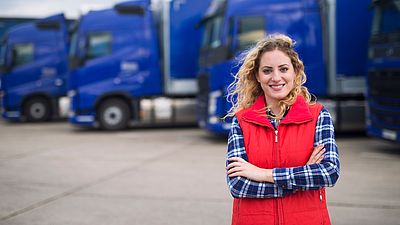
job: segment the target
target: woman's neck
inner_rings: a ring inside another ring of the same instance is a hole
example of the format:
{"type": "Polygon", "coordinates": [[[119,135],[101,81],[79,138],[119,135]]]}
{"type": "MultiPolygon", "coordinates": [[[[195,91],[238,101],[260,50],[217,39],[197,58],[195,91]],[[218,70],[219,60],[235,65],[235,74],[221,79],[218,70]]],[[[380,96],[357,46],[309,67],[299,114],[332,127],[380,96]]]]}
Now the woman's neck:
{"type": "Polygon", "coordinates": [[[265,100],[266,102],[267,109],[268,107],[272,112],[275,115],[279,115],[281,112],[281,108],[279,106],[279,102],[277,101],[266,100],[268,99],[265,100]]]}

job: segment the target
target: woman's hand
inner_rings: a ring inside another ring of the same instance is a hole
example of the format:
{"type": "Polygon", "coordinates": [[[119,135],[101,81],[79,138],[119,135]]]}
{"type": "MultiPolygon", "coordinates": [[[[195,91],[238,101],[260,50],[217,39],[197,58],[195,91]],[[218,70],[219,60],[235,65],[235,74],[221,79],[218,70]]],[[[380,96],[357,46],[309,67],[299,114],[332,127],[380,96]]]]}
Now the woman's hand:
{"type": "Polygon", "coordinates": [[[315,147],[307,163],[305,164],[307,165],[320,163],[323,159],[324,157],[323,153],[324,154],[326,150],[325,151],[324,145],[319,145],[315,147]]]}
{"type": "Polygon", "coordinates": [[[260,182],[267,182],[274,183],[272,172],[272,169],[263,169],[256,166],[246,161],[242,158],[238,157],[233,157],[228,159],[229,163],[230,162],[228,166],[226,167],[227,173],[229,177],[233,177],[240,176],[248,178],[248,179],[260,182]]]}

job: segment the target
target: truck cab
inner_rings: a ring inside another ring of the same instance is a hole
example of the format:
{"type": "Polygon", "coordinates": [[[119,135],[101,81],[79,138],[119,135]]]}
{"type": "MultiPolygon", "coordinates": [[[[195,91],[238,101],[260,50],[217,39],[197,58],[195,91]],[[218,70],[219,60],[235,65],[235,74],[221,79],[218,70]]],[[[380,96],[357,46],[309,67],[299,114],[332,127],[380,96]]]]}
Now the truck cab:
{"type": "Polygon", "coordinates": [[[374,0],[372,2],[373,16],[373,20],[370,39],[367,69],[368,69],[368,92],[367,129],[367,133],[371,136],[400,143],[400,95],[399,91],[400,83],[400,0],[374,0]]]}
{"type": "Polygon", "coordinates": [[[99,118],[105,128],[119,129],[125,126],[130,118],[132,107],[131,96],[139,94],[148,95],[160,95],[162,91],[161,74],[159,60],[159,52],[157,34],[153,25],[151,12],[148,8],[146,1],[138,1],[125,4],[120,4],[111,9],[91,11],[81,17],[74,31],[70,55],[71,80],[69,88],[69,96],[71,100],[69,119],[71,123],[83,126],[95,126],[99,118]]]}
{"type": "Polygon", "coordinates": [[[151,2],[147,0],[136,0],[116,4],[113,8],[89,12],[81,17],[74,30],[70,56],[71,77],[68,95],[71,100],[71,106],[69,114],[69,121],[74,125],[85,127],[97,127],[107,130],[119,130],[135,125],[186,124],[196,124],[195,110],[196,78],[198,51],[200,43],[201,30],[195,27],[208,5],[208,1],[163,1],[151,2]]]}
{"type": "Polygon", "coordinates": [[[365,129],[364,116],[365,69],[370,17],[368,9],[369,1],[356,2],[341,0],[336,1],[328,0],[321,1],[313,0],[273,0],[269,1],[255,0],[248,1],[230,0],[214,0],[199,25],[205,28],[199,62],[200,66],[198,76],[199,91],[198,100],[198,122],[200,126],[213,133],[220,134],[228,134],[230,127],[230,118],[223,119],[231,105],[226,99],[227,91],[233,80],[233,76],[238,70],[241,64],[242,54],[259,40],[272,33],[280,33],[287,34],[296,41],[296,50],[305,65],[305,72],[308,78],[305,86],[331,111],[337,130],[365,129]]]}
{"type": "Polygon", "coordinates": [[[67,23],[63,14],[59,14],[31,22],[18,25],[10,29],[5,35],[2,41],[1,62],[1,113],[3,118],[10,121],[22,121],[24,120],[36,122],[41,121],[46,121],[59,116],[59,102],[62,97],[66,96],[68,77],[68,40],[67,23]]]}

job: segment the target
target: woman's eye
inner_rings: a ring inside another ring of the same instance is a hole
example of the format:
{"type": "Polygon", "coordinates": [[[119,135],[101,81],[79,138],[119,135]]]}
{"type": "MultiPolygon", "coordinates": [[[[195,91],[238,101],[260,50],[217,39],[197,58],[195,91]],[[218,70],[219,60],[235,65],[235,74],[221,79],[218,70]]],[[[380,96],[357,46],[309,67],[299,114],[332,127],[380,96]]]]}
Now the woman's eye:
{"type": "Polygon", "coordinates": [[[280,71],[283,72],[287,72],[288,70],[288,68],[286,67],[280,68],[280,71]]]}
{"type": "Polygon", "coordinates": [[[265,74],[269,74],[273,71],[269,69],[268,69],[264,69],[263,72],[265,74]]]}

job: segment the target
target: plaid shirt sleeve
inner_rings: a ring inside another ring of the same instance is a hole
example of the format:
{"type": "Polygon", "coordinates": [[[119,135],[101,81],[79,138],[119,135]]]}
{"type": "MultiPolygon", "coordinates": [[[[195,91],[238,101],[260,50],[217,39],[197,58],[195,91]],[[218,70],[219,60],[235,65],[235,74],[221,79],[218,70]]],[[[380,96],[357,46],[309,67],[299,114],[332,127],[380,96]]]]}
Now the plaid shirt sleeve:
{"type": "MultiPolygon", "coordinates": [[[[289,194],[294,193],[294,190],[285,189],[275,184],[266,182],[258,182],[239,176],[235,177],[231,177],[227,176],[227,182],[232,196],[236,198],[268,198],[281,197],[289,194]]],[[[248,161],[248,157],[245,148],[243,136],[242,131],[236,117],[233,117],[232,124],[228,139],[228,146],[227,159],[233,157],[240,157],[248,161]]],[[[229,164],[228,159],[225,164],[227,165],[229,164]]]]}
{"type": "Polygon", "coordinates": [[[314,146],[323,144],[326,150],[324,154],[324,159],[319,163],[299,167],[287,168],[277,168],[273,169],[273,175],[275,183],[279,186],[291,189],[309,190],[322,188],[325,187],[330,187],[334,186],[339,176],[340,168],[338,149],[335,140],[333,123],[330,114],[327,109],[324,108],[320,113],[317,121],[314,146]]]}

